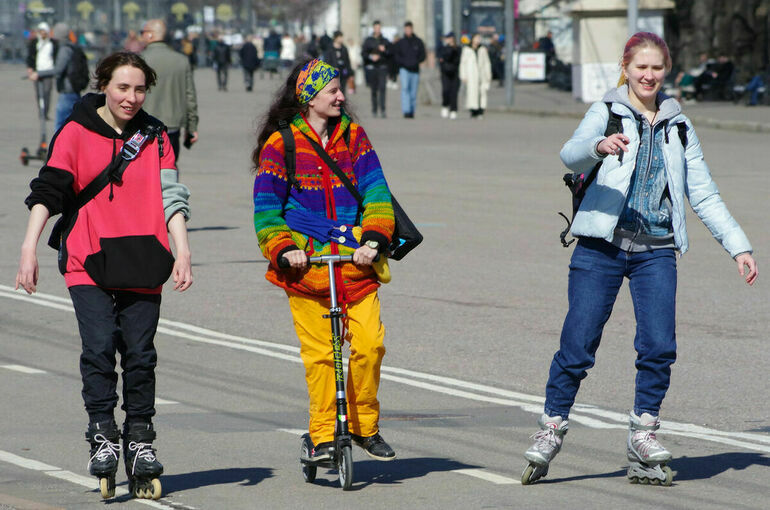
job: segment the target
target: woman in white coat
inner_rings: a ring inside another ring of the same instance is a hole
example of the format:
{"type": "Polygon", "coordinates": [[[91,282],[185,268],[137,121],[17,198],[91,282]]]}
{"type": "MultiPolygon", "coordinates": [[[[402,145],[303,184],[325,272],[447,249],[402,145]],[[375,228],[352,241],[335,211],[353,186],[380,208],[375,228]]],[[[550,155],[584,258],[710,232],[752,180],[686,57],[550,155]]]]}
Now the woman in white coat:
{"type": "Polygon", "coordinates": [[[470,45],[464,47],[461,54],[459,74],[461,81],[465,87],[465,107],[470,110],[472,118],[483,118],[483,113],[487,106],[487,94],[491,84],[492,76],[491,64],[486,47],[481,44],[481,38],[480,34],[473,34],[470,45]]]}

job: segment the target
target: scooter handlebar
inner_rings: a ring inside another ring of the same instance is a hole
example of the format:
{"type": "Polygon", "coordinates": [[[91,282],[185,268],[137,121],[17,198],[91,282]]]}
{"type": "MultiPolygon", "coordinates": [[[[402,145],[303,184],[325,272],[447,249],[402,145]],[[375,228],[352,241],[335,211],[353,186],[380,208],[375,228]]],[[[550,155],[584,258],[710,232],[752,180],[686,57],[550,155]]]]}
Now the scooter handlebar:
{"type": "MultiPolygon", "coordinates": [[[[353,255],[336,255],[330,254],[320,256],[308,257],[308,262],[311,264],[326,264],[330,262],[336,263],[337,262],[353,262],[353,255]]],[[[281,256],[278,261],[278,267],[281,269],[287,269],[291,267],[289,261],[283,256],[281,256]]],[[[378,261],[380,256],[378,253],[372,262],[378,261]]]]}

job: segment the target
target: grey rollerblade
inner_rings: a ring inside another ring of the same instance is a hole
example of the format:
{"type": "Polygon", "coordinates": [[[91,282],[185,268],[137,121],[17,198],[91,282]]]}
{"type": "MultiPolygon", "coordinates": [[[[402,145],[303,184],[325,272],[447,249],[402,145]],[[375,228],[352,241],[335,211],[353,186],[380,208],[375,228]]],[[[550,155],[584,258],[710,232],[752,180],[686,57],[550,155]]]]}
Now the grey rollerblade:
{"type": "Polygon", "coordinates": [[[99,478],[101,496],[106,500],[115,496],[115,475],[118,469],[120,451],[118,427],[113,420],[99,422],[93,422],[89,424],[85,437],[91,446],[88,467],[90,474],[99,478]]]}
{"type": "Polygon", "coordinates": [[[547,475],[550,463],[560,450],[562,445],[564,436],[568,430],[568,420],[563,420],[560,416],[552,417],[543,414],[537,422],[541,429],[531,437],[536,441],[526,452],[525,457],[529,463],[522,474],[521,481],[522,485],[528,485],[547,475]]]}
{"type": "Polygon", "coordinates": [[[163,473],[163,465],[157,460],[156,452],[152,447],[152,442],[155,438],[156,434],[151,423],[141,422],[133,422],[124,425],[123,443],[126,472],[128,479],[129,491],[134,497],[157,500],[161,497],[162,487],[158,477],[163,473]]]}
{"type": "Polygon", "coordinates": [[[627,443],[627,457],[630,463],[627,474],[631,483],[652,484],[670,486],[673,480],[673,471],[666,465],[671,459],[671,453],[663,447],[657,439],[655,432],[660,426],[659,418],[644,412],[640,418],[631,411],[629,423],[629,431],[627,443]]]}

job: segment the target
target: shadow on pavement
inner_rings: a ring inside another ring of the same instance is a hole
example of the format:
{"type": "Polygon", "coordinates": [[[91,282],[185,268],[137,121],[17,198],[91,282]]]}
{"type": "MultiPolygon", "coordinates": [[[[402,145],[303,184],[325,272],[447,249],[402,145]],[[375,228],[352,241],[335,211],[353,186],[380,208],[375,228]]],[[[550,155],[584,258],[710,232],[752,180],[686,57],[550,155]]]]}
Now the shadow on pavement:
{"type": "MultiPolygon", "coordinates": [[[[397,459],[386,462],[370,460],[354,462],[352,491],[359,490],[373,484],[397,484],[405,480],[423,477],[431,473],[452,471],[462,469],[474,469],[479,467],[443,458],[424,457],[420,458],[397,459]]],[[[340,488],[336,470],[319,470],[317,477],[313,484],[322,486],[340,488]]]]}
{"type": "Polygon", "coordinates": [[[731,469],[742,470],[754,465],[770,467],[770,457],[760,453],[734,452],[698,457],[683,457],[673,459],[669,465],[676,472],[674,481],[682,481],[707,479],[731,469]]]}
{"type": "Polygon", "coordinates": [[[589,474],[570,477],[562,478],[550,478],[547,476],[536,481],[535,484],[561,483],[575,481],[595,479],[613,478],[626,476],[627,468],[625,468],[611,472],[603,473],[589,474]]]}
{"type": "Polygon", "coordinates": [[[262,481],[273,476],[273,469],[267,468],[256,468],[249,468],[221,469],[212,470],[161,476],[164,497],[165,496],[181,491],[214,485],[238,483],[243,486],[252,486],[256,485],[262,481]]]}

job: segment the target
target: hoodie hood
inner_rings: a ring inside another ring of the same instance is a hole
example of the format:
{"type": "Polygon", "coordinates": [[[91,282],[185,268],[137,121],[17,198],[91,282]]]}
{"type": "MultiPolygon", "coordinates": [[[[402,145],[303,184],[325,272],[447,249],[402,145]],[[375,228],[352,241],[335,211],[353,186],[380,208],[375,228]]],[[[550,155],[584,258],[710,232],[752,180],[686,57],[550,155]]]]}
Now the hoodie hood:
{"type": "MultiPolygon", "coordinates": [[[[681,107],[677,100],[669,96],[662,92],[658,92],[656,99],[659,111],[655,123],[672,119],[682,113],[681,107]]],[[[603,102],[608,102],[616,104],[621,104],[627,108],[638,119],[642,114],[631,104],[628,93],[628,84],[609,90],[602,99],[603,102]]],[[[616,113],[623,113],[622,111],[616,113]]]]}
{"type": "Polygon", "coordinates": [[[159,122],[141,109],[137,113],[127,124],[122,134],[117,132],[99,116],[96,110],[106,104],[106,98],[104,94],[100,93],[90,93],[85,95],[74,105],[70,120],[101,136],[112,139],[128,140],[137,131],[148,124],[154,122],[159,122]]]}

